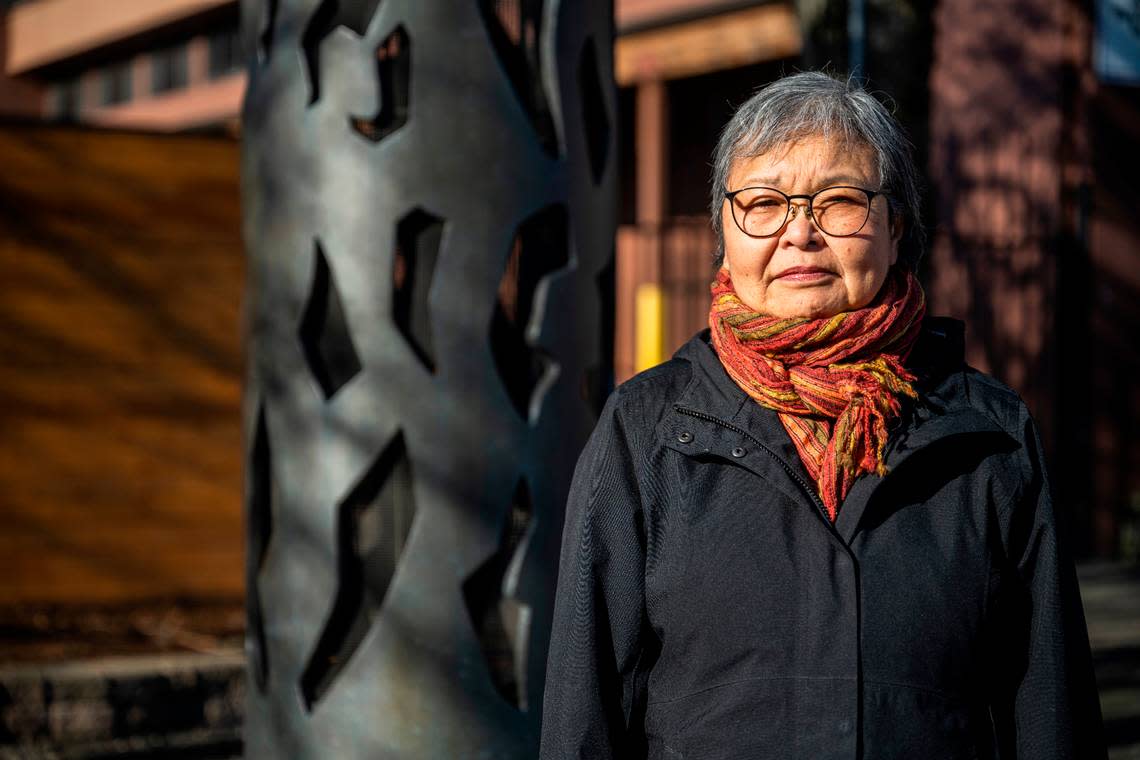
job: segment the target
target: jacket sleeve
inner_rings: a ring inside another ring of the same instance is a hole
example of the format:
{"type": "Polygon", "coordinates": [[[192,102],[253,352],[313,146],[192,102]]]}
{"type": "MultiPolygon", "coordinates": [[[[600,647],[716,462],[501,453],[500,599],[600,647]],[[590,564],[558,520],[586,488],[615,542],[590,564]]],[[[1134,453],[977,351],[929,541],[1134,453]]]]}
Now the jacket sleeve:
{"type": "Polygon", "coordinates": [[[1006,550],[1006,579],[1002,584],[1002,609],[997,623],[999,644],[994,661],[997,680],[990,709],[1002,757],[1023,760],[1094,760],[1106,758],[1099,704],[1087,632],[1074,565],[1058,526],[1036,427],[1023,405],[1020,420],[1022,490],[999,516],[1006,550]]]}
{"type": "Polygon", "coordinates": [[[544,760],[635,758],[644,753],[641,720],[635,716],[645,678],[638,673],[644,615],[644,584],[645,544],[642,509],[636,471],[637,441],[632,441],[615,407],[619,392],[612,395],[577,465],[567,504],[545,688],[540,757],[544,760]]]}

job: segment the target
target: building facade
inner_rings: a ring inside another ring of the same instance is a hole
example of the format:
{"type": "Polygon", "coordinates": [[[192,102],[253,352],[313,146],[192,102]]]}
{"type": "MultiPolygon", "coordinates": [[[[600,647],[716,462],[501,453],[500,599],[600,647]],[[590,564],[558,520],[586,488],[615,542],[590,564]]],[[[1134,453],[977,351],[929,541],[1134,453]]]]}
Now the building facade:
{"type": "MultiPolygon", "coordinates": [[[[741,2],[737,0],[617,0],[616,5],[615,77],[619,88],[623,202],[616,254],[617,306],[615,338],[616,375],[619,380],[660,361],[701,322],[707,306],[706,282],[713,243],[706,219],[706,165],[719,128],[736,106],[756,87],[791,69],[801,51],[800,24],[792,2],[741,2]]],[[[91,3],[86,0],[26,0],[12,4],[8,12],[4,72],[9,83],[29,93],[23,112],[43,119],[131,129],[171,131],[236,127],[245,85],[244,60],[239,40],[238,0],[120,0],[115,3],[91,3]]],[[[517,7],[517,1],[497,0],[496,11],[508,14],[517,7]]]]}
{"type": "MultiPolygon", "coordinates": [[[[1140,319],[1134,308],[1140,239],[1128,217],[1137,204],[1136,124],[1140,122],[1140,23],[1116,0],[1019,0],[1001,5],[973,0],[881,0],[868,6],[863,75],[893,98],[928,170],[932,251],[922,271],[934,310],[967,320],[970,361],[1019,389],[1040,419],[1053,460],[1067,463],[1054,478],[1073,515],[1077,546],[1084,552],[1140,554],[1140,448],[1132,431],[1140,428],[1140,391],[1133,381],[1140,359],[1132,335],[1140,319]]],[[[617,80],[621,202],[615,257],[614,363],[618,382],[663,359],[706,320],[713,239],[707,221],[709,158],[721,125],[753,89],[789,71],[826,65],[841,72],[846,67],[843,3],[774,0],[616,0],[615,76],[617,80]]],[[[238,0],[17,0],[2,19],[0,112],[119,128],[166,131],[236,129],[245,81],[238,0]]],[[[518,0],[493,0],[497,13],[518,14],[518,0]]]]}
{"type": "Polygon", "coordinates": [[[244,87],[244,63],[238,42],[238,3],[224,0],[123,0],[113,3],[88,3],[81,0],[35,0],[13,4],[7,13],[6,76],[41,89],[40,117],[50,120],[146,130],[180,131],[235,123],[244,87]]]}

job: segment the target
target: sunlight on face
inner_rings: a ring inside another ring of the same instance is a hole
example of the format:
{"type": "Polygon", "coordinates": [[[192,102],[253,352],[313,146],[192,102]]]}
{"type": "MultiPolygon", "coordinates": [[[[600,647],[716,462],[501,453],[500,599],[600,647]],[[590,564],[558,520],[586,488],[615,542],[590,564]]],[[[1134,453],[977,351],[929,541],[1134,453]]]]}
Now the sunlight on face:
{"type": "MultiPolygon", "coordinates": [[[[738,296],[748,306],[768,316],[824,318],[870,304],[884,283],[889,269],[897,260],[902,224],[890,224],[886,197],[874,196],[866,224],[858,233],[849,237],[832,237],[821,232],[802,208],[771,236],[760,238],[747,236],[734,222],[729,200],[722,205],[722,224],[725,241],[725,266],[729,269],[738,296]]],[[[833,185],[849,185],[880,191],[870,147],[852,147],[813,136],[761,155],[735,161],[728,175],[728,191],[760,185],[776,188],[789,195],[808,194],[833,185]]],[[[803,205],[807,202],[798,198],[793,203],[803,205]]]]}

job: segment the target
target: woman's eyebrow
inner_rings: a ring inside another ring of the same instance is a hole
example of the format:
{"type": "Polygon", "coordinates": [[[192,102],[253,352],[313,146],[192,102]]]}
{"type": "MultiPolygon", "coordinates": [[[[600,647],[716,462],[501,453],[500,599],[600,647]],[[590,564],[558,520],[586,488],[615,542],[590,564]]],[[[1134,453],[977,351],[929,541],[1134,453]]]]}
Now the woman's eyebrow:
{"type": "Polygon", "coordinates": [[[866,183],[865,179],[846,174],[824,176],[817,183],[817,189],[822,189],[837,185],[852,185],[861,186],[866,183]]]}
{"type": "Polygon", "coordinates": [[[755,176],[744,179],[742,185],[744,187],[760,186],[773,187],[777,187],[780,180],[780,176],[756,177],[755,176]]]}

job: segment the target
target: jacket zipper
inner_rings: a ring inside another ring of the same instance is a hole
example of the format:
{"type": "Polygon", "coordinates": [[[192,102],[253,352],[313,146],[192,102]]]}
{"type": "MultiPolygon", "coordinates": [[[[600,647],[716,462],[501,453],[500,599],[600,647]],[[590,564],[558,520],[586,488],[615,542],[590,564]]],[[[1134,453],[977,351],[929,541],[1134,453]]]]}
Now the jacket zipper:
{"type": "Polygon", "coordinates": [[[825,506],[815,490],[790,466],[778,455],[753,435],[745,429],[708,414],[680,406],[674,406],[675,411],[685,415],[710,422],[735,432],[751,440],[762,450],[778,463],[791,478],[801,489],[818,509],[825,523],[835,532],[835,526],[828,514],[825,506]]]}

